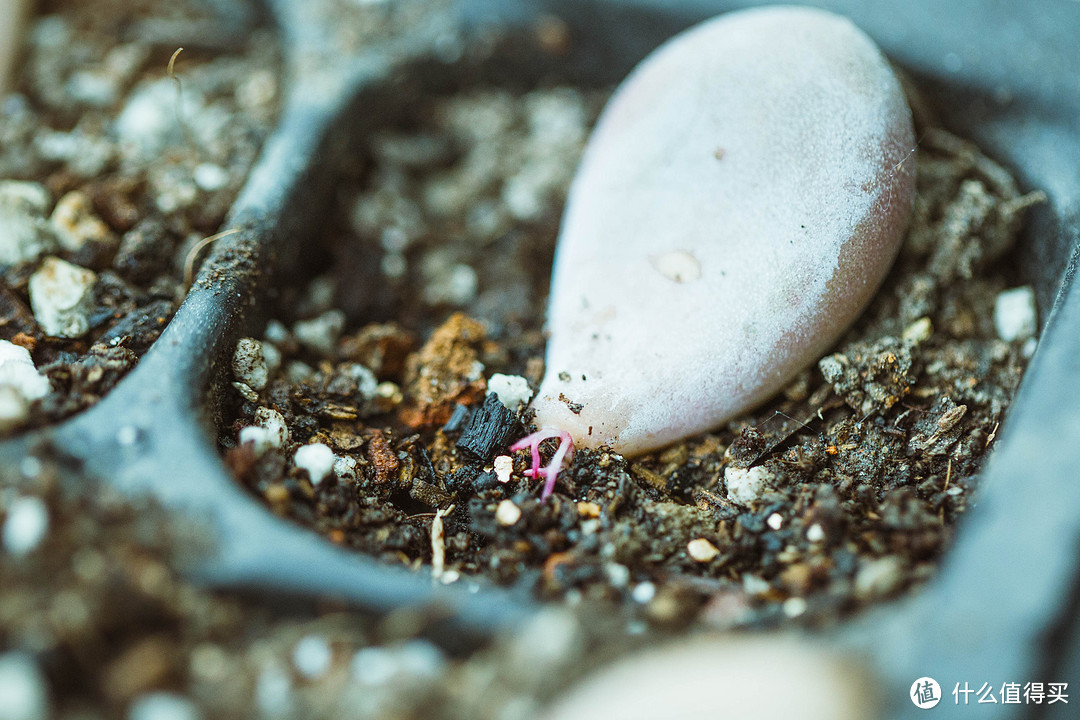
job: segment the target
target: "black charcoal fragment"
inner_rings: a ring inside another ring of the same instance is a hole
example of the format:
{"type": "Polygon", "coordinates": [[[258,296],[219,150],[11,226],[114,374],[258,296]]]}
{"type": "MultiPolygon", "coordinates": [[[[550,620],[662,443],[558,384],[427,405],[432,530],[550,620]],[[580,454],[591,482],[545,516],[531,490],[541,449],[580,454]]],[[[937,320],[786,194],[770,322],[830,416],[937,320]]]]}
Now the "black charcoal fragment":
{"type": "Polygon", "coordinates": [[[458,448],[485,462],[493,458],[497,450],[503,448],[512,438],[516,423],[514,414],[501,403],[494,393],[487,395],[482,406],[474,412],[468,424],[456,444],[458,448]]]}
{"type": "Polygon", "coordinates": [[[443,432],[460,432],[465,425],[469,417],[469,408],[459,403],[455,407],[449,419],[442,428],[443,432]]]}

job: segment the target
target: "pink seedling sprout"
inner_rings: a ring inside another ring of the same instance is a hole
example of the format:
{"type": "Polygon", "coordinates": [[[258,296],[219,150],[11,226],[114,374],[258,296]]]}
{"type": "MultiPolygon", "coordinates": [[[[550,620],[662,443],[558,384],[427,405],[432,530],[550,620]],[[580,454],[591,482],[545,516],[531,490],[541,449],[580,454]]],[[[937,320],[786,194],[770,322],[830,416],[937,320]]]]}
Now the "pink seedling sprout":
{"type": "Polygon", "coordinates": [[[531,469],[525,471],[525,475],[533,478],[544,477],[545,481],[540,500],[545,501],[553,492],[557,476],[561,470],[564,459],[568,461],[572,458],[574,448],[572,438],[568,432],[552,427],[545,427],[540,430],[528,435],[511,445],[510,449],[515,452],[530,447],[532,464],[531,469]],[[541,458],[539,448],[540,442],[556,437],[560,440],[559,445],[546,467],[540,468],[541,458]]]}

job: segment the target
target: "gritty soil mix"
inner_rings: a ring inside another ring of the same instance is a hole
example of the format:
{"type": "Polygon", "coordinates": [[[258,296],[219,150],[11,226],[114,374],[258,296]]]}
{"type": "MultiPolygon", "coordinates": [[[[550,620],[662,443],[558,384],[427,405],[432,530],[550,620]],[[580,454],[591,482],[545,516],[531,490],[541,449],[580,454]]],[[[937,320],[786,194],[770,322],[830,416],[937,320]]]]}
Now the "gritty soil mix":
{"type": "Polygon", "coordinates": [[[913,588],[930,576],[976,490],[978,469],[994,438],[1035,342],[1029,335],[1006,343],[994,322],[997,297],[1014,283],[1008,258],[1024,210],[1042,195],[1021,195],[1008,173],[962,140],[934,126],[920,128],[917,199],[911,227],[898,262],[870,308],[837,346],[765,406],[714,431],[631,461],[611,452],[579,450],[548,501],[540,501],[539,482],[526,477],[530,453],[506,449],[530,427],[527,406],[501,402],[488,388],[504,389],[509,374],[535,390],[543,368],[543,301],[563,196],[603,95],[562,87],[515,94],[493,88],[418,100],[416,126],[377,133],[342,192],[337,221],[324,239],[332,267],[298,291],[291,312],[270,323],[261,341],[248,341],[264,355],[258,391],[239,383],[251,373],[239,354],[234,422],[222,432],[221,446],[238,479],[278,514],[311,527],[335,543],[451,581],[476,575],[547,598],[623,603],[651,621],[751,625],[776,617],[828,623],[859,607],[913,588]],[[295,462],[296,449],[316,442],[333,450],[333,470],[295,462]],[[287,426],[278,447],[239,442],[243,427],[287,426]]]}

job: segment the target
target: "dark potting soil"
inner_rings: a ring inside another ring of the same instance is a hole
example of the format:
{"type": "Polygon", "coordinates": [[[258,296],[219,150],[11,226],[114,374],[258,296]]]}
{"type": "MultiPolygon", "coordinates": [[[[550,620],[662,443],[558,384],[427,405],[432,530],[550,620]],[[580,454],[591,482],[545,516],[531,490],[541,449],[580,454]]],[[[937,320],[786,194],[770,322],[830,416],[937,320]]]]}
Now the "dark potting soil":
{"type": "Polygon", "coordinates": [[[932,125],[919,128],[917,205],[901,257],[871,306],[841,342],[765,406],[716,430],[632,461],[610,452],[579,450],[550,499],[541,503],[538,483],[524,476],[529,453],[506,450],[529,426],[526,406],[505,407],[488,390],[509,381],[536,388],[543,368],[543,303],[563,196],[603,94],[561,87],[520,94],[481,88],[417,101],[415,126],[378,132],[342,189],[336,221],[324,239],[329,268],[303,288],[260,340],[245,340],[237,354],[233,423],[220,436],[226,460],[239,480],[278,514],[311,527],[336,543],[450,582],[472,575],[572,604],[586,599],[626,605],[648,622],[737,626],[786,619],[829,623],[867,604],[910,590],[932,575],[959,519],[976,493],[978,472],[1034,346],[1033,330],[1006,342],[1008,317],[994,307],[1013,284],[1008,256],[1025,209],[1042,194],[1021,195],[1010,175],[969,144],[932,125]],[[324,461],[316,462],[297,448],[325,444],[324,461]]]}
{"type": "Polygon", "coordinates": [[[149,3],[94,0],[45,4],[30,26],[25,60],[13,91],[0,100],[0,338],[26,348],[52,387],[42,398],[6,397],[0,435],[55,422],[89,406],[116,384],[164,329],[188,288],[196,245],[219,229],[277,115],[281,90],[277,38],[267,29],[248,34],[229,27],[198,2],[149,3]],[[172,53],[186,46],[170,65],[172,53]]]}

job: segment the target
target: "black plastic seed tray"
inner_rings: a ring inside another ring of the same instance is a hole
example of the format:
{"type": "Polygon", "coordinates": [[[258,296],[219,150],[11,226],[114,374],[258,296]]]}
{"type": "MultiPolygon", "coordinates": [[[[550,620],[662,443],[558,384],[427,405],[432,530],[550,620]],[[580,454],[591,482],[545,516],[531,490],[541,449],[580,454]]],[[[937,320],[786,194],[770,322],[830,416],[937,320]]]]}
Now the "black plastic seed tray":
{"type": "MultiPolygon", "coordinates": [[[[335,52],[327,29],[300,3],[277,0],[267,3],[285,44],[292,89],[283,116],[227,222],[242,231],[218,242],[180,311],[139,365],[99,405],[63,424],[3,443],[0,458],[11,463],[27,452],[44,450],[67,461],[75,474],[90,473],[132,493],[150,493],[172,509],[205,521],[215,536],[217,551],[191,570],[192,576],[213,586],[256,591],[265,598],[335,598],[371,612],[421,606],[443,622],[431,631],[455,645],[507,628],[531,611],[530,600],[488,588],[436,587],[427,577],[387,568],[351,554],[270,515],[232,481],[213,448],[214,395],[238,336],[259,321],[257,310],[276,272],[292,266],[329,200],[335,159],[391,106],[396,81],[411,74],[432,83],[452,68],[432,59],[447,32],[485,38],[512,35],[550,14],[567,23],[572,40],[568,54],[555,60],[512,42],[473,71],[521,85],[543,76],[593,85],[616,82],[649,51],[679,29],[720,12],[764,3],[690,0],[465,0],[402,43],[372,46],[357,54],[335,52]]],[[[836,0],[808,3],[847,15],[875,39],[895,63],[918,80],[946,127],[975,142],[1018,175],[1027,189],[1043,189],[1050,200],[1032,211],[1023,242],[1021,273],[1036,289],[1044,321],[1042,338],[983,476],[976,506],[969,513],[938,578],[915,599],[881,609],[827,638],[873,662],[891,719],[922,713],[908,699],[909,686],[919,676],[935,677],[948,694],[954,683],[1067,682],[1080,678],[1080,383],[1080,290],[1074,281],[1080,211],[1080,3],[1069,1],[911,0],[901,3],[836,0]]],[[[1072,717],[1070,706],[996,705],[977,707],[979,718],[1072,717]]]]}

